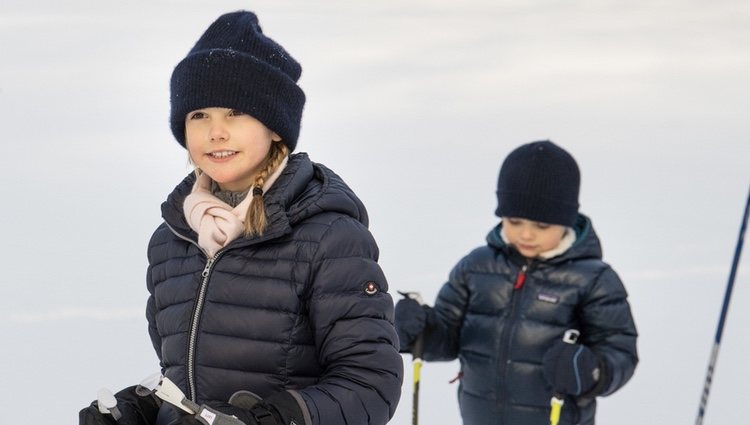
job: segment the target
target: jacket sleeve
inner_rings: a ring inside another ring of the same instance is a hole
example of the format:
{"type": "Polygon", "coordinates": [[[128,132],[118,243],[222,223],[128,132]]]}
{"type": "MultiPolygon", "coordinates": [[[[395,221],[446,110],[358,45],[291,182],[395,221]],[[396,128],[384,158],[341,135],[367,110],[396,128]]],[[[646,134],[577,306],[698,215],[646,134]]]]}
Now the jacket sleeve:
{"type": "Polygon", "coordinates": [[[309,313],[320,364],[325,371],[318,384],[297,390],[307,405],[313,424],[344,425],[386,424],[393,415],[399,401],[403,376],[403,362],[398,350],[398,341],[393,322],[394,316],[393,303],[384,274],[377,263],[378,253],[377,245],[369,232],[362,224],[348,217],[342,217],[333,222],[322,238],[315,258],[309,296],[309,313]]]}
{"type": "Polygon", "coordinates": [[[602,385],[596,388],[593,395],[607,395],[611,394],[626,384],[633,374],[638,361],[636,345],[637,333],[635,325],[627,298],[627,293],[617,274],[608,266],[599,276],[588,294],[579,314],[582,325],[582,342],[598,354],[603,364],[603,376],[602,385]]]}
{"type": "Polygon", "coordinates": [[[449,361],[455,359],[458,355],[460,340],[460,332],[466,312],[469,298],[469,290],[466,283],[465,266],[468,260],[464,258],[450,272],[448,282],[443,285],[438,294],[434,307],[428,311],[427,324],[425,331],[424,352],[424,359],[430,361],[449,361]]]}
{"type": "Polygon", "coordinates": [[[146,314],[148,325],[148,332],[154,349],[162,367],[163,367],[161,355],[161,338],[158,332],[156,324],[156,315],[157,311],[154,294],[155,291],[154,286],[155,286],[153,272],[154,259],[153,256],[154,247],[157,243],[158,236],[163,226],[162,224],[152,236],[149,242],[147,252],[148,264],[146,276],[146,283],[149,294],[146,309],[146,314]]]}

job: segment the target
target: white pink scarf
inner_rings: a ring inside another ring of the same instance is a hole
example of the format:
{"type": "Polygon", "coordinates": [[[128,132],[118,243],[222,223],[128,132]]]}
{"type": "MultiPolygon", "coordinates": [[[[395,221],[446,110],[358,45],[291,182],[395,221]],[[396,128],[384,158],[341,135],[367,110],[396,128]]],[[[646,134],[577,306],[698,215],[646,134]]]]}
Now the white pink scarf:
{"type": "MultiPolygon", "coordinates": [[[[185,216],[189,225],[198,235],[198,243],[212,258],[222,248],[226,246],[242,234],[244,230],[244,221],[253,196],[251,187],[245,199],[234,208],[219,199],[211,193],[211,179],[206,173],[202,173],[195,182],[191,194],[185,198],[183,208],[185,216]]],[[[284,158],[282,162],[266,181],[262,189],[265,194],[277,179],[288,162],[288,158],[284,158]]]]}

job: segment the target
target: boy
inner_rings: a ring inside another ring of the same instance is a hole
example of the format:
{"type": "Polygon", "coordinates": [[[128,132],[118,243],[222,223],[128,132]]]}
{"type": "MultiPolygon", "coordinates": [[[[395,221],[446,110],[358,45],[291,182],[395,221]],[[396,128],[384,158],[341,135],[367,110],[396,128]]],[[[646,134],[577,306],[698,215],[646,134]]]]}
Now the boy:
{"type": "Polygon", "coordinates": [[[523,145],[511,152],[501,167],[497,189],[498,205],[496,213],[502,220],[487,236],[487,245],[473,250],[452,269],[449,280],[440,290],[434,307],[420,306],[413,298],[402,299],[396,306],[396,325],[402,352],[409,352],[417,336],[424,334],[424,360],[460,360],[458,398],[464,425],[544,425],[550,423],[550,400],[554,395],[565,400],[560,424],[594,425],[596,396],[612,394],[631,378],[638,361],[636,350],[637,333],[623,285],[611,267],[603,262],[600,245],[589,218],[577,212],[580,177],[578,166],[570,154],[550,141],[539,141],[523,145]],[[566,333],[580,335],[577,341],[563,340],[566,333]]]}

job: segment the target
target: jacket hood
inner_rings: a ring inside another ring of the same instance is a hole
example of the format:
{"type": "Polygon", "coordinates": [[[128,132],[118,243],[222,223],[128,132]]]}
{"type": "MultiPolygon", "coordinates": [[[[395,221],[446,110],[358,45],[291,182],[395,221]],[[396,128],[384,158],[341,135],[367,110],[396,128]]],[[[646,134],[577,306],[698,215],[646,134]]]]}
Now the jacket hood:
{"type": "MultiPolygon", "coordinates": [[[[602,250],[599,239],[594,230],[591,220],[586,216],[579,213],[573,227],[576,233],[576,240],[572,246],[561,255],[545,260],[545,262],[552,263],[562,262],[574,259],[580,259],[591,258],[602,259],[602,250]]],[[[502,221],[490,231],[486,238],[488,246],[503,251],[510,258],[523,258],[520,253],[503,241],[500,233],[502,226],[502,221]]]]}
{"type": "MultiPolygon", "coordinates": [[[[333,212],[350,216],[367,227],[369,222],[367,212],[362,202],[338,175],[323,165],[311,161],[306,153],[298,153],[290,155],[287,165],[277,180],[264,195],[269,224],[264,235],[255,238],[270,239],[288,233],[293,225],[312,216],[327,212],[333,212]]],[[[161,207],[163,219],[173,230],[196,241],[198,236],[189,226],[184,215],[183,206],[185,197],[191,193],[196,178],[194,173],[190,173],[182,182],[178,184],[161,207]]]]}

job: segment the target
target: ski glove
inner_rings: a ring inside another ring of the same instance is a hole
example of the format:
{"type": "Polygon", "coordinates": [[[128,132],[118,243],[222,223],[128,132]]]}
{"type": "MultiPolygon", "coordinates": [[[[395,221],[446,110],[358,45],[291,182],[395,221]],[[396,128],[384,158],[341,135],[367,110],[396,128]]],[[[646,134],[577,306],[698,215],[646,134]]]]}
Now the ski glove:
{"type": "Polygon", "coordinates": [[[409,298],[405,298],[398,301],[395,307],[395,324],[400,343],[400,352],[409,352],[411,346],[416,339],[425,330],[427,319],[427,306],[421,306],[416,300],[409,298]]]}
{"type": "MultiPolygon", "coordinates": [[[[288,391],[282,391],[254,404],[249,408],[237,406],[233,404],[217,402],[208,403],[205,410],[194,415],[185,415],[169,425],[221,425],[222,421],[218,419],[212,420],[213,416],[227,415],[233,416],[246,425],[307,425],[301,408],[294,397],[288,391]]],[[[223,422],[232,423],[231,419],[223,422]]]]}
{"type": "Polygon", "coordinates": [[[115,421],[114,416],[107,414],[102,414],[99,410],[97,401],[93,401],[90,406],[83,409],[79,412],[79,425],[150,425],[155,421],[159,408],[159,404],[153,396],[143,397],[138,395],[135,390],[137,386],[131,386],[120,391],[114,395],[117,402],[117,407],[122,416],[119,420],[115,421]]]}
{"type": "Polygon", "coordinates": [[[585,394],[592,390],[600,379],[601,371],[599,359],[595,353],[584,345],[567,343],[563,341],[557,341],[545,354],[543,358],[543,368],[544,376],[556,393],[578,396],[585,394]]]}

